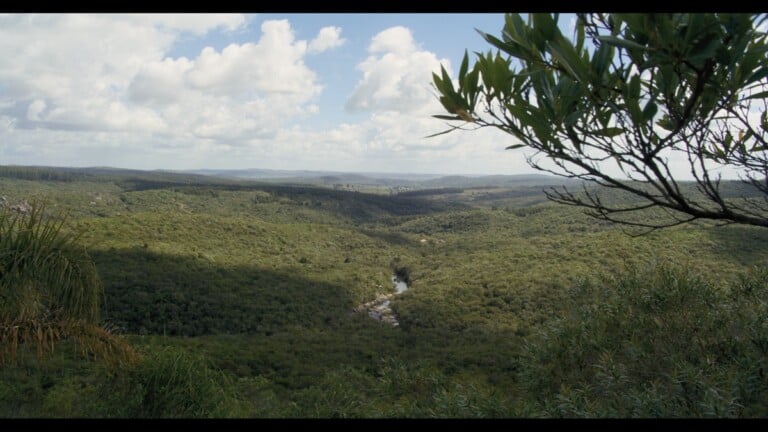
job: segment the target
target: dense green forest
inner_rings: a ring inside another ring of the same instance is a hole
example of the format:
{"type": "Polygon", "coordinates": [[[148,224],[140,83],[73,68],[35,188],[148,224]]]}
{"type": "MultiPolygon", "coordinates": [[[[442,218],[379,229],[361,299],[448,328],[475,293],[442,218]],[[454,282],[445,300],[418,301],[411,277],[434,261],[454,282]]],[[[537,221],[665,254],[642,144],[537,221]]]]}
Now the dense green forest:
{"type": "MultiPolygon", "coordinates": [[[[65,229],[82,234],[78,240],[89,252],[104,286],[101,316],[104,326],[127,340],[141,358],[118,367],[82,356],[78,345],[65,341],[41,358],[30,345],[0,366],[0,417],[765,417],[768,407],[768,231],[761,228],[694,223],[637,236],[620,226],[591,219],[576,208],[548,203],[542,192],[552,181],[493,179],[437,179],[409,184],[409,191],[392,194],[391,184],[354,191],[336,189],[325,183],[290,185],[177,173],[31,167],[0,167],[0,200],[5,212],[22,212],[27,204],[44,203],[51,217],[66,217],[65,229]],[[374,319],[358,306],[393,292],[393,273],[408,282],[408,289],[389,301],[398,326],[374,319]]],[[[731,200],[742,191],[734,183],[731,200]]]]}

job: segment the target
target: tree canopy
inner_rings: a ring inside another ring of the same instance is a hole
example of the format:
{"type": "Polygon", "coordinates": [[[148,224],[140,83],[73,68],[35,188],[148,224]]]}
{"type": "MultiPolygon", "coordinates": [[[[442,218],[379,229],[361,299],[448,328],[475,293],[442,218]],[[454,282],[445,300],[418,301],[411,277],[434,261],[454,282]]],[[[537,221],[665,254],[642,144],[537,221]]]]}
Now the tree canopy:
{"type": "Polygon", "coordinates": [[[655,229],[703,219],[768,227],[768,151],[767,132],[768,61],[765,26],[767,14],[608,14],[577,14],[574,33],[569,39],[558,26],[559,14],[529,14],[527,21],[517,14],[507,14],[500,38],[480,31],[481,35],[497,50],[478,54],[471,68],[466,52],[455,82],[444,68],[432,77],[441,102],[450,115],[435,115],[443,120],[464,122],[436,135],[462,129],[495,127],[520,141],[507,147],[533,150],[526,158],[533,168],[584,181],[579,192],[563,187],[546,191],[548,198],[560,203],[584,207],[591,216],[610,221],[655,229]],[[631,217],[634,212],[652,208],[661,208],[667,215],[650,221],[631,217]],[[600,198],[612,189],[628,193],[634,198],[621,204],[600,198]],[[724,173],[740,180],[741,186],[727,190],[724,173]]]}

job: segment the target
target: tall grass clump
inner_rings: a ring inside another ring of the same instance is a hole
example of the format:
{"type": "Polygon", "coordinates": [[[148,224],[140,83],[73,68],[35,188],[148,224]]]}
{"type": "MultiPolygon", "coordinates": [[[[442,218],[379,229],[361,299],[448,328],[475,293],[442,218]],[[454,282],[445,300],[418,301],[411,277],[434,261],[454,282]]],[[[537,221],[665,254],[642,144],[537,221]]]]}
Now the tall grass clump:
{"type": "Polygon", "coordinates": [[[103,287],[94,264],[83,247],[77,243],[78,235],[64,230],[65,218],[57,218],[46,215],[44,206],[36,204],[27,212],[6,211],[0,214],[0,365],[14,358],[19,348],[34,347],[39,357],[54,350],[55,343],[64,339],[73,339],[87,356],[96,356],[108,361],[120,361],[132,358],[133,352],[124,340],[113,335],[99,324],[99,306],[103,293],[103,287]]]}
{"type": "Polygon", "coordinates": [[[100,392],[102,396],[103,405],[100,409],[104,417],[139,418],[196,418],[241,417],[248,415],[247,405],[239,399],[234,388],[234,384],[228,375],[212,367],[204,357],[174,347],[166,347],[159,349],[155,349],[142,356],[141,360],[122,369],[110,379],[103,380],[100,392]]]}

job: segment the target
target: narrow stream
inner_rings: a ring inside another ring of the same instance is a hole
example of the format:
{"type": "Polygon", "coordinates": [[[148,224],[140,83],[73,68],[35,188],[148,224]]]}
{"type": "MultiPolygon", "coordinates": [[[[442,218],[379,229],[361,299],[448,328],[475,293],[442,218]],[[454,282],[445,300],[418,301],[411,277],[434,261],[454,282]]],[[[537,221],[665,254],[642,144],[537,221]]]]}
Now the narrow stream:
{"type": "Polygon", "coordinates": [[[397,294],[399,294],[407,290],[408,288],[407,283],[404,281],[400,279],[395,275],[392,276],[392,281],[394,285],[397,294]]]}
{"type": "Polygon", "coordinates": [[[408,286],[406,282],[393,275],[391,279],[396,293],[386,294],[381,294],[374,300],[361,305],[356,308],[356,311],[361,312],[367,312],[368,316],[373,319],[385,322],[395,326],[399,325],[397,318],[390,307],[390,303],[391,299],[407,290],[408,286]]]}

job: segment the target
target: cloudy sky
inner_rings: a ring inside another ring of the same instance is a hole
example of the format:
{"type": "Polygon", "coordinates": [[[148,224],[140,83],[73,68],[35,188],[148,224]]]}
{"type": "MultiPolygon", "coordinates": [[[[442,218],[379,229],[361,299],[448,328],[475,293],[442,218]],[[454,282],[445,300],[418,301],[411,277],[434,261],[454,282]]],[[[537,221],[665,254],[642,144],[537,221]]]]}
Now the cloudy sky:
{"type": "Polygon", "coordinates": [[[443,64],[455,75],[465,48],[471,52],[490,48],[473,28],[497,34],[504,23],[501,14],[164,14],[4,14],[0,18],[0,164],[71,166],[106,166],[147,169],[254,168],[462,174],[531,173],[519,151],[503,151],[513,138],[492,130],[424,138],[445,128],[445,123],[430,116],[443,113],[431,87],[431,74],[443,64]]]}

